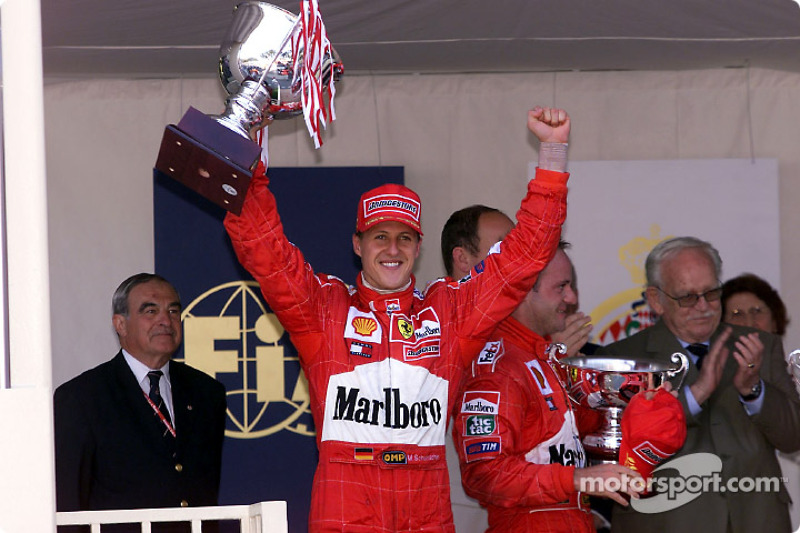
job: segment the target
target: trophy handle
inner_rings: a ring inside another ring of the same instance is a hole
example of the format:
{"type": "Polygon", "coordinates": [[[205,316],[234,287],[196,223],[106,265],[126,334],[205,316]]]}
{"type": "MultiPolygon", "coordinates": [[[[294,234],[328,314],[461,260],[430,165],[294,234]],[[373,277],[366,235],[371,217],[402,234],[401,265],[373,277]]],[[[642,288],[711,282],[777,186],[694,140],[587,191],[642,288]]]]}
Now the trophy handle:
{"type": "Polygon", "coordinates": [[[790,368],[790,372],[795,383],[800,387],[800,348],[791,352],[788,356],[788,361],[790,368]]]}
{"type": "Polygon", "coordinates": [[[677,386],[674,390],[679,390],[682,385],[689,367],[688,357],[684,354],[676,351],[670,358],[671,362],[674,363],[679,364],[678,368],[666,371],[667,378],[671,380],[677,376],[679,379],[677,386]]]}
{"type": "MultiPolygon", "coordinates": [[[[547,348],[547,352],[549,361],[558,363],[559,361],[558,355],[563,355],[567,353],[567,348],[565,344],[561,343],[553,343],[547,348]]],[[[800,352],[800,350],[797,351],[800,352]]]]}

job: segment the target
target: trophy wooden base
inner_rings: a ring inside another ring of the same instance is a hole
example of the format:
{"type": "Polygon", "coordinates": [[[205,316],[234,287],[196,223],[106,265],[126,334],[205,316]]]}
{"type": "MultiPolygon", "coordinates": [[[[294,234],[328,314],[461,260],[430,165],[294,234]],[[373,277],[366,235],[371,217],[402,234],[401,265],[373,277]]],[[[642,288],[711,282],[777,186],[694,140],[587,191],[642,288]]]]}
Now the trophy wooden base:
{"type": "Polygon", "coordinates": [[[233,131],[191,106],[177,125],[169,125],[165,130],[155,168],[186,186],[223,208],[235,214],[239,214],[255,167],[259,159],[261,149],[257,144],[233,131]]]}

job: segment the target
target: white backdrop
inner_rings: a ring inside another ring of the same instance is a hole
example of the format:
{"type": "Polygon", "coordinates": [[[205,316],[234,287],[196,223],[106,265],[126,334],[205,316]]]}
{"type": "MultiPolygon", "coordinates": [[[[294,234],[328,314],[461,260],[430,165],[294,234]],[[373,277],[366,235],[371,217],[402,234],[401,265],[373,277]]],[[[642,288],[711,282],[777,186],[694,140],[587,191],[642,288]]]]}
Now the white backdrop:
{"type": "MultiPolygon", "coordinates": [[[[417,275],[420,284],[442,274],[438,233],[451,212],[469,204],[484,203],[514,214],[522,196],[528,161],[536,159],[536,144],[525,128],[526,110],[536,104],[564,106],[574,119],[569,155],[572,161],[620,160],[746,159],[775,158],[778,166],[779,253],[764,259],[780,266],[780,286],[791,316],[800,317],[800,247],[795,228],[800,227],[800,149],[800,74],[765,70],[729,69],[679,72],[580,72],[468,75],[345,76],[337,88],[337,120],[324,136],[325,145],[316,152],[300,119],[276,124],[269,129],[272,166],[403,165],[407,183],[422,197],[425,234],[417,275]]],[[[53,83],[45,87],[54,385],[110,357],[118,347],[110,323],[110,297],[117,284],[131,273],[153,269],[152,170],[165,124],[177,122],[189,104],[209,114],[222,112],[223,94],[211,72],[206,80],[99,80],[53,83]]],[[[730,206],[715,207],[709,214],[722,219],[775,209],[775,204],[761,205],[752,200],[733,213],[730,206]]],[[[604,283],[588,266],[580,265],[580,286],[583,294],[604,283]]],[[[786,338],[786,349],[800,347],[800,329],[791,325],[786,338]]],[[[570,180],[571,189],[577,192],[594,178],[576,172],[570,180]]],[[[591,211],[571,210],[568,224],[593,216],[591,211]]],[[[603,196],[596,201],[628,209],[616,196],[603,196]]],[[[674,180],[684,196],[692,194],[694,186],[674,180]]]]}
{"type": "Polygon", "coordinates": [[[644,283],[644,259],[654,245],[667,237],[694,236],[710,242],[718,249],[723,260],[722,281],[746,272],[757,273],[780,291],[778,165],[775,159],[705,159],[701,160],[676,160],[575,162],[570,165],[571,173],[586,178],[569,192],[568,217],[563,237],[574,245],[569,251],[578,273],[581,309],[592,314],[594,326],[593,341],[603,344],[617,340],[609,335],[601,336],[606,327],[630,309],[631,295],[638,299],[644,283]]]}

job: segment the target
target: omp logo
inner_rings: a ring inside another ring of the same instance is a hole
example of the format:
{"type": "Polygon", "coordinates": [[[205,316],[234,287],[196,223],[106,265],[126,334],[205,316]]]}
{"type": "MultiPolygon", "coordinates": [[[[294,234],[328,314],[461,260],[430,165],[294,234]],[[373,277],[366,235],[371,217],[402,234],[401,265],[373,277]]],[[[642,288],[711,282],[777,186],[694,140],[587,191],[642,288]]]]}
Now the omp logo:
{"type": "Polygon", "coordinates": [[[381,456],[384,463],[389,464],[407,464],[407,457],[404,451],[384,451],[381,456]]]}
{"type": "Polygon", "coordinates": [[[184,330],[183,356],[175,357],[221,381],[227,388],[228,418],[224,435],[232,438],[251,439],[264,437],[284,430],[310,437],[315,435],[309,404],[308,384],[300,368],[298,358],[287,354],[284,348],[284,330],[273,313],[268,312],[260,294],[257,283],[253,281],[236,281],[214,287],[199,296],[186,306],[182,314],[184,330]]]}
{"type": "Polygon", "coordinates": [[[377,323],[375,319],[366,317],[355,317],[352,322],[353,327],[356,333],[360,335],[368,336],[372,334],[377,328],[377,323]]]}
{"type": "Polygon", "coordinates": [[[413,326],[410,322],[403,318],[399,318],[397,321],[398,329],[403,337],[403,338],[407,340],[411,338],[414,333],[413,326]]]}

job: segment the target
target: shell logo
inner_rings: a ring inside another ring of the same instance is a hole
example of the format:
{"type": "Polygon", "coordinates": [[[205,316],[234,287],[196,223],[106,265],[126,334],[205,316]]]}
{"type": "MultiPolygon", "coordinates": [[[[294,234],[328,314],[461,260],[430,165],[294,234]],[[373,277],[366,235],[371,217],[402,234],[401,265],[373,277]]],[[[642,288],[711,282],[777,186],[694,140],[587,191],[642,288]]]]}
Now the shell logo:
{"type": "Polygon", "coordinates": [[[356,317],[352,322],[352,326],[353,326],[357,334],[365,336],[371,335],[377,328],[377,324],[375,319],[364,317],[356,317]]]}

